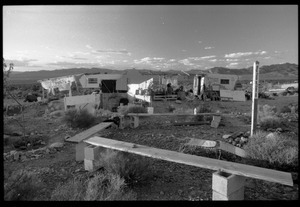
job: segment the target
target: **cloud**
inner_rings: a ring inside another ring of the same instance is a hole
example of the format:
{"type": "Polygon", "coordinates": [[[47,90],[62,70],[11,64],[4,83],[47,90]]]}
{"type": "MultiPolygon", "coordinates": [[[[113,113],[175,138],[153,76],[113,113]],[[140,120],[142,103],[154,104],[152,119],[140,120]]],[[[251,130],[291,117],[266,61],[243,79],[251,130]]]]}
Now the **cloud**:
{"type": "Polygon", "coordinates": [[[5,62],[8,66],[11,63],[15,64],[14,65],[14,67],[26,67],[34,65],[32,63],[32,62],[37,61],[39,60],[35,59],[28,59],[25,58],[21,59],[5,59],[5,62]]]}
{"type": "Polygon", "coordinates": [[[203,43],[201,42],[203,41],[198,41],[199,44],[203,43]]]}
{"type": "Polygon", "coordinates": [[[217,59],[210,59],[212,60],[208,60],[211,62],[217,62],[217,59]]]}
{"type": "Polygon", "coordinates": [[[239,59],[226,59],[227,62],[234,62],[239,61],[239,59]]]}
{"type": "Polygon", "coordinates": [[[211,55],[211,56],[196,57],[190,57],[187,59],[196,61],[203,60],[217,57],[215,55],[211,55]]]}
{"type": "Polygon", "coordinates": [[[76,67],[74,68],[83,67],[95,67],[99,66],[99,63],[97,62],[77,62],[61,61],[56,61],[48,63],[45,65],[54,66],[55,66],[63,68],[71,68],[76,67]]]}
{"type": "Polygon", "coordinates": [[[241,52],[235,53],[225,54],[225,58],[238,58],[247,56],[256,55],[263,55],[267,53],[266,51],[258,51],[256,52],[241,52]]]}
{"type": "Polygon", "coordinates": [[[183,52],[187,52],[188,51],[184,49],[180,50],[183,52]]]}
{"type": "Polygon", "coordinates": [[[88,44],[87,43],[86,48],[91,49],[93,49],[93,47],[88,44]]]}
{"type": "Polygon", "coordinates": [[[97,53],[103,53],[118,54],[123,54],[131,56],[131,53],[125,49],[121,50],[95,50],[92,52],[97,53]]]}
{"type": "Polygon", "coordinates": [[[169,59],[169,62],[175,62],[177,60],[175,59],[169,59]]]}
{"type": "Polygon", "coordinates": [[[226,67],[235,67],[239,64],[235,62],[232,62],[234,63],[230,63],[229,65],[226,65],[226,67]]]}
{"type": "Polygon", "coordinates": [[[225,58],[239,58],[243,56],[248,56],[253,54],[253,52],[243,52],[245,53],[241,52],[239,52],[237,53],[225,54],[225,58]]]}
{"type": "Polygon", "coordinates": [[[179,61],[178,62],[183,64],[187,66],[191,66],[195,64],[191,63],[190,63],[189,59],[183,59],[179,61]]]}
{"type": "Polygon", "coordinates": [[[148,57],[144,57],[146,58],[143,58],[139,60],[134,60],[134,63],[139,64],[149,64],[151,65],[163,62],[165,59],[166,58],[156,57],[152,58],[148,57]]]}
{"type": "Polygon", "coordinates": [[[207,50],[208,49],[213,49],[215,47],[211,47],[210,46],[203,48],[207,50]]]}

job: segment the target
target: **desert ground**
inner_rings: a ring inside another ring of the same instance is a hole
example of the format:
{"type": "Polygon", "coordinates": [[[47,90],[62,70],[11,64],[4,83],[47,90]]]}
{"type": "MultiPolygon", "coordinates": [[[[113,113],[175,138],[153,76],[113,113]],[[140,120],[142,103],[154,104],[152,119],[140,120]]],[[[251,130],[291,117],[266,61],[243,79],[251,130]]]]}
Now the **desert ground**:
{"type": "MultiPolygon", "coordinates": [[[[62,117],[53,117],[45,116],[46,104],[24,102],[20,98],[19,102],[25,105],[24,112],[11,117],[4,117],[4,135],[6,139],[13,140],[21,139],[22,128],[19,124],[24,125],[27,139],[34,139],[37,144],[33,144],[30,149],[17,149],[11,144],[4,144],[4,154],[15,150],[24,152],[49,146],[54,143],[63,143],[57,147],[52,148],[45,153],[36,153],[31,157],[22,157],[17,160],[4,158],[4,183],[8,180],[9,173],[21,169],[25,169],[37,175],[41,180],[41,189],[34,200],[50,200],[49,196],[58,184],[62,184],[76,177],[91,174],[91,172],[85,171],[83,161],[75,162],[75,145],[65,141],[66,137],[72,137],[85,129],[73,129],[64,122],[62,117]]],[[[140,126],[134,129],[127,127],[125,129],[109,128],[99,132],[98,136],[174,151],[180,151],[188,138],[212,140],[222,140],[224,134],[250,131],[251,109],[251,100],[244,102],[218,101],[209,101],[205,102],[197,100],[192,102],[183,101],[179,105],[173,101],[153,101],[154,113],[168,113],[171,104],[174,108],[191,109],[200,105],[205,105],[213,112],[219,112],[229,115],[222,117],[219,128],[213,128],[209,125],[181,126],[173,126],[175,122],[196,121],[194,117],[165,116],[161,117],[140,117],[140,126]]],[[[136,194],[136,200],[188,200],[193,201],[212,200],[212,170],[204,169],[150,158],[146,158],[150,163],[151,179],[144,183],[138,183],[130,187],[136,194]]],[[[245,188],[245,200],[298,200],[298,173],[296,169],[285,169],[292,173],[294,183],[293,187],[255,179],[247,178],[245,188]]],[[[264,99],[259,99],[259,105],[266,105],[274,106],[279,110],[284,106],[291,104],[298,105],[298,95],[291,96],[277,96],[274,100],[264,99]]],[[[297,120],[287,122],[282,128],[282,133],[297,141],[298,137],[298,117],[297,120]]],[[[190,152],[200,156],[205,156],[235,162],[242,162],[240,158],[235,156],[218,155],[201,150],[190,152]]],[[[4,99],[4,103],[9,105],[17,103],[11,99],[4,99]]],[[[140,159],[137,154],[136,159],[140,159]]]]}

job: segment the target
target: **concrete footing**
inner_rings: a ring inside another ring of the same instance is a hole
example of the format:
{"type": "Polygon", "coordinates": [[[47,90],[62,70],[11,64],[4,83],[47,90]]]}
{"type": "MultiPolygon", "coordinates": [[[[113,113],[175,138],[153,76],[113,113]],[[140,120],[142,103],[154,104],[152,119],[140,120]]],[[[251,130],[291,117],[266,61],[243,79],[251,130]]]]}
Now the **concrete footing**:
{"type": "Polygon", "coordinates": [[[139,125],[139,117],[137,116],[131,116],[130,119],[131,120],[130,125],[131,128],[137,128],[139,125]]]}
{"type": "Polygon", "coordinates": [[[86,143],[84,142],[81,142],[77,143],[75,147],[76,155],[76,161],[83,161],[84,159],[84,155],[85,157],[84,152],[84,150],[86,146],[86,143]]]}
{"type": "Polygon", "coordinates": [[[85,170],[89,171],[93,171],[98,169],[100,166],[99,160],[100,158],[100,154],[103,148],[99,147],[100,146],[89,145],[84,148],[84,166],[85,170]]]}
{"type": "Polygon", "coordinates": [[[214,174],[213,172],[212,183],[212,189],[213,191],[212,200],[244,200],[244,195],[245,177],[231,174],[223,172],[215,172],[214,174]]]}

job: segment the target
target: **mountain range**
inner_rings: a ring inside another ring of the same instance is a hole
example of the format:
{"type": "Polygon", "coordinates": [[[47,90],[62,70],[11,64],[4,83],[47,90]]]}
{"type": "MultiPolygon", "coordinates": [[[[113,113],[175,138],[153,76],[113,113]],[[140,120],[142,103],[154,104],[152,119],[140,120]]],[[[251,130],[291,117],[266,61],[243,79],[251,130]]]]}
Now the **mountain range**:
{"type": "MultiPolygon", "coordinates": [[[[37,80],[40,80],[49,78],[58,77],[77,74],[88,73],[126,73],[127,71],[133,69],[117,70],[102,68],[72,68],[70,69],[47,70],[33,71],[22,72],[14,71],[12,72],[10,78],[12,84],[16,84],[37,83],[37,80]]],[[[294,80],[298,79],[298,64],[285,63],[283,64],[277,64],[265,66],[261,66],[259,69],[260,76],[260,80],[294,80]]],[[[192,75],[196,74],[205,73],[223,74],[238,75],[241,80],[252,80],[253,67],[237,69],[231,69],[223,67],[216,67],[205,70],[200,70],[195,69],[191,70],[185,72],[192,75]]],[[[160,75],[177,74],[184,75],[184,73],[178,70],[161,71],[145,69],[138,69],[142,74],[149,75],[160,75]]]]}

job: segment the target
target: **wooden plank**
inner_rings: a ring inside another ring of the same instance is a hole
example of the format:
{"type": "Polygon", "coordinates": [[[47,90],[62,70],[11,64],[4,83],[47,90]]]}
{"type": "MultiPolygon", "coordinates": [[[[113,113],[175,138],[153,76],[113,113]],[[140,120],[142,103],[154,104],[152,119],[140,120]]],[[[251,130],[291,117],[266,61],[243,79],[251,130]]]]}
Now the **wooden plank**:
{"type": "Polygon", "coordinates": [[[188,145],[195,146],[206,147],[210,148],[212,147],[216,147],[217,143],[216,141],[207,140],[199,139],[191,138],[189,142],[184,145],[188,145]]]}
{"type": "Polygon", "coordinates": [[[236,147],[228,143],[221,141],[220,142],[219,149],[232,153],[241,157],[246,157],[246,153],[245,150],[242,149],[238,147],[236,147]]]}
{"type": "Polygon", "coordinates": [[[186,154],[181,153],[167,150],[159,149],[136,144],[108,139],[100,137],[93,137],[83,141],[85,142],[94,145],[121,151],[128,152],[140,155],[173,162],[194,166],[208,169],[213,170],[221,170],[232,174],[259,179],[291,186],[293,186],[293,182],[292,178],[291,173],[289,173],[273,170],[252,166],[236,163],[219,160],[198,156],[186,154]]]}
{"type": "Polygon", "coordinates": [[[220,115],[220,113],[205,113],[189,114],[184,114],[168,113],[156,113],[152,114],[144,113],[128,113],[127,116],[189,116],[204,115],[220,115]]]}
{"type": "Polygon", "coordinates": [[[103,122],[90,128],[68,139],[66,139],[66,141],[71,142],[79,143],[80,142],[87,138],[104,129],[115,123],[112,122],[103,122]]]}
{"type": "Polygon", "coordinates": [[[210,124],[210,122],[208,121],[200,121],[196,122],[181,122],[175,123],[172,125],[176,126],[189,125],[201,125],[210,124]]]}

